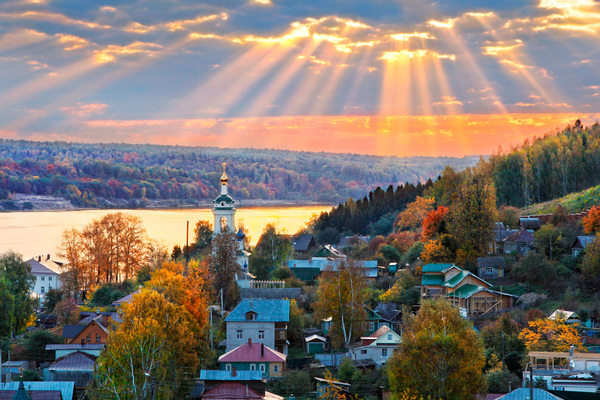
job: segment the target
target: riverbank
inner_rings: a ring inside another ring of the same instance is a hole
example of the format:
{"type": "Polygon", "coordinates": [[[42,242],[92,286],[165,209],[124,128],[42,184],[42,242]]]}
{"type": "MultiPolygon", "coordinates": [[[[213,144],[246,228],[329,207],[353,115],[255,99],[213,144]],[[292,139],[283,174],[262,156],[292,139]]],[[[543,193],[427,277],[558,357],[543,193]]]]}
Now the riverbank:
{"type": "MultiPolygon", "coordinates": [[[[99,199],[99,203],[97,207],[78,207],[68,200],[61,197],[18,194],[12,194],[10,199],[0,201],[0,212],[47,211],[70,211],[93,210],[128,209],[128,210],[151,209],[163,210],[174,209],[212,208],[213,204],[211,199],[195,200],[188,199],[186,200],[170,199],[162,200],[149,200],[145,199],[142,201],[135,199],[131,200],[117,199],[99,199]]],[[[328,206],[333,207],[333,205],[307,201],[303,200],[274,200],[249,199],[245,200],[236,200],[236,208],[289,207],[297,207],[328,206]]]]}

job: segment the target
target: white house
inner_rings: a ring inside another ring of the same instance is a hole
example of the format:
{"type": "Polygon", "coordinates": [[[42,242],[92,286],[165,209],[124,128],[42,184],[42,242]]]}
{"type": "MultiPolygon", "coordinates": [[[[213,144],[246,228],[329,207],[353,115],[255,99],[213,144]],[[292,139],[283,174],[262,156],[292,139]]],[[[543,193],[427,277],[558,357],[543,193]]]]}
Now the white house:
{"type": "Polygon", "coordinates": [[[372,360],[378,367],[386,363],[391,356],[393,352],[399,345],[402,337],[385,325],[384,325],[368,337],[362,337],[360,344],[352,349],[353,359],[359,361],[372,360]]]}
{"type": "Polygon", "coordinates": [[[46,263],[49,261],[49,255],[44,261],[42,256],[33,258],[26,261],[31,267],[30,274],[34,276],[35,280],[33,289],[32,290],[32,296],[40,299],[40,302],[42,302],[47,292],[51,289],[56,289],[60,288],[59,272],[52,269],[48,266],[44,265],[42,262],[46,263]]]}

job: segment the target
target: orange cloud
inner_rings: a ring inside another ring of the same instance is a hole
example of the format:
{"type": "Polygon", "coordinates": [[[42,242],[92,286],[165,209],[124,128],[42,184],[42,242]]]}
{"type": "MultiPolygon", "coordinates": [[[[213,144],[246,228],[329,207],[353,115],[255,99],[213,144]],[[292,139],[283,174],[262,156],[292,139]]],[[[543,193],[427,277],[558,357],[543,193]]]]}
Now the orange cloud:
{"type": "Polygon", "coordinates": [[[74,115],[80,117],[86,117],[90,115],[103,113],[108,107],[106,104],[99,103],[89,104],[85,104],[79,103],[74,107],[64,107],[60,109],[67,114],[74,115]]]}

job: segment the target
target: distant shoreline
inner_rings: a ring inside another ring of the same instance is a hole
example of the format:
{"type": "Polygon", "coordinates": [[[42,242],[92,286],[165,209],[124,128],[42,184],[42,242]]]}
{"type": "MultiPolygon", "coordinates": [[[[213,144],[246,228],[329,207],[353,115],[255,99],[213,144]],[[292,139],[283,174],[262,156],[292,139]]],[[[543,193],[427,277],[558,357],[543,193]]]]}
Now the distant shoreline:
{"type": "MultiPolygon", "coordinates": [[[[193,204],[186,203],[185,201],[175,199],[159,200],[148,200],[146,206],[131,207],[128,201],[121,199],[111,201],[104,199],[104,205],[96,207],[78,207],[72,204],[69,200],[62,198],[50,196],[43,196],[19,194],[15,194],[9,201],[12,208],[7,209],[1,206],[7,202],[0,202],[0,213],[25,212],[76,211],[99,210],[155,210],[212,208],[213,204],[211,200],[200,200],[193,204]]],[[[236,200],[236,208],[290,207],[310,207],[317,206],[336,207],[334,204],[300,200],[274,200],[249,199],[245,200],[236,200]]]]}

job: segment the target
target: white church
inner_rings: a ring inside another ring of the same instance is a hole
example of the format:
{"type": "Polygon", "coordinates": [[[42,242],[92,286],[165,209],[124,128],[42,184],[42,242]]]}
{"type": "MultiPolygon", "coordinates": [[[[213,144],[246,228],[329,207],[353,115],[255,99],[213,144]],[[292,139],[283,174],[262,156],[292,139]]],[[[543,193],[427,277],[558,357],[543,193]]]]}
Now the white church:
{"type": "MultiPolygon", "coordinates": [[[[226,163],[223,163],[223,173],[220,179],[221,183],[221,188],[220,195],[213,201],[214,229],[213,237],[220,234],[228,232],[236,232],[235,227],[235,215],[236,211],[234,199],[228,193],[228,177],[225,171],[226,163]]],[[[242,274],[238,274],[238,283],[241,287],[245,286],[243,281],[248,281],[248,261],[250,253],[244,249],[244,243],[245,235],[240,228],[235,235],[238,245],[237,261],[241,268],[242,274]]]]}

